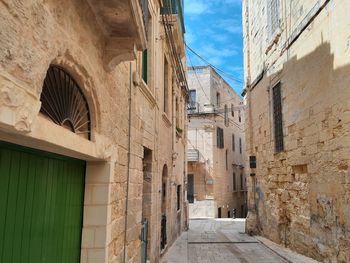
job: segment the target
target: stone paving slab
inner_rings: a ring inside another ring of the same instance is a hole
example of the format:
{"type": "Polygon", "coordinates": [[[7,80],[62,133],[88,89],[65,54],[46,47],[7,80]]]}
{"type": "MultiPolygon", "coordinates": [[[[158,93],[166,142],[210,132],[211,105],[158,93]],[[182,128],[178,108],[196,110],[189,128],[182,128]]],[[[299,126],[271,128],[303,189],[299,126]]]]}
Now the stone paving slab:
{"type": "Polygon", "coordinates": [[[204,220],[190,220],[190,227],[189,231],[182,234],[160,261],[162,263],[285,263],[289,262],[296,263],[316,263],[317,261],[304,257],[290,251],[283,250],[280,246],[271,244],[259,240],[249,236],[244,233],[245,221],[237,219],[208,219],[204,220]]]}
{"type": "Polygon", "coordinates": [[[288,249],[269,240],[265,238],[258,236],[254,237],[271,250],[278,254],[289,262],[296,263],[320,263],[320,262],[310,258],[306,257],[288,249]]]}

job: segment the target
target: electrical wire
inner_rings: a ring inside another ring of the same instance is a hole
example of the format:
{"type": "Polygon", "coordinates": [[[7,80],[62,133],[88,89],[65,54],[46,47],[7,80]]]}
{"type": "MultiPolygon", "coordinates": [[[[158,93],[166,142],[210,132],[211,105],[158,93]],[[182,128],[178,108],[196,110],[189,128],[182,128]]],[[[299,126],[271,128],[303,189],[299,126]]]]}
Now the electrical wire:
{"type": "Polygon", "coordinates": [[[236,77],[231,74],[224,71],[210,63],[209,61],[205,59],[190,47],[189,47],[187,43],[185,41],[185,45],[188,50],[195,55],[201,60],[212,67],[216,70],[224,75],[228,78],[241,84],[245,83],[244,82],[244,81],[236,77]]]}
{"type": "MultiPolygon", "coordinates": [[[[197,74],[196,70],[194,70],[195,76],[201,89],[205,96],[208,100],[210,102],[211,100],[207,94],[206,93],[202,85],[201,84],[200,80],[197,74]]],[[[189,56],[188,57],[189,61],[192,68],[194,68],[194,67],[191,60],[189,56]]],[[[193,103],[196,103],[194,102],[190,101],[193,103]]],[[[192,99],[191,97],[190,100],[192,99]]]]}

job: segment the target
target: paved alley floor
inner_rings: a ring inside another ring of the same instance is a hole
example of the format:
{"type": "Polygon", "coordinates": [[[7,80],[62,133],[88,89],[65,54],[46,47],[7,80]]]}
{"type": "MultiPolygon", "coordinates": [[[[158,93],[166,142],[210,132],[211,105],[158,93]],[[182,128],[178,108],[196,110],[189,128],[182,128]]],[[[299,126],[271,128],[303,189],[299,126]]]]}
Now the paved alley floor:
{"type": "Polygon", "coordinates": [[[290,259],[286,254],[282,257],[276,252],[253,237],[244,234],[245,220],[241,219],[203,219],[199,220],[190,220],[189,231],[183,233],[163,257],[161,263],[258,263],[278,263],[293,262],[297,263],[312,262],[317,262],[312,260],[308,261],[304,257],[300,258],[293,258],[294,254],[290,259]]]}

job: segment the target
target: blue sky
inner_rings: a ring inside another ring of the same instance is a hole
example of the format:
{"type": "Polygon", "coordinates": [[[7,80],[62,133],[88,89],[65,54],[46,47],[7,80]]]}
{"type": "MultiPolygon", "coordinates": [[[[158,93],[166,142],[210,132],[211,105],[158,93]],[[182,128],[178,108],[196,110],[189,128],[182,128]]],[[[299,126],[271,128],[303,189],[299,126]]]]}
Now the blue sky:
{"type": "MultiPolygon", "coordinates": [[[[243,81],[243,50],[242,27],[242,0],[185,0],[185,21],[186,31],[185,38],[188,45],[190,47],[209,62],[220,69],[243,81]]],[[[240,94],[244,84],[235,81],[221,74],[227,82],[231,84],[235,91],[240,94]]],[[[191,67],[191,61],[194,66],[206,64],[191,53],[187,52],[188,56],[190,56],[187,60],[187,64],[191,67]]]]}

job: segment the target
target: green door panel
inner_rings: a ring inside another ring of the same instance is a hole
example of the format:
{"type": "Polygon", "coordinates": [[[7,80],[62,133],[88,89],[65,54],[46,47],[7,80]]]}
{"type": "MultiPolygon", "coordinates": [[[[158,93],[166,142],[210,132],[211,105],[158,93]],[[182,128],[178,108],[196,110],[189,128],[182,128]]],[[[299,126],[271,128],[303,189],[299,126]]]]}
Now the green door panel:
{"type": "Polygon", "coordinates": [[[0,263],[65,263],[80,262],[81,237],[83,214],[83,207],[85,176],[85,161],[74,159],[0,142],[0,263]]]}

